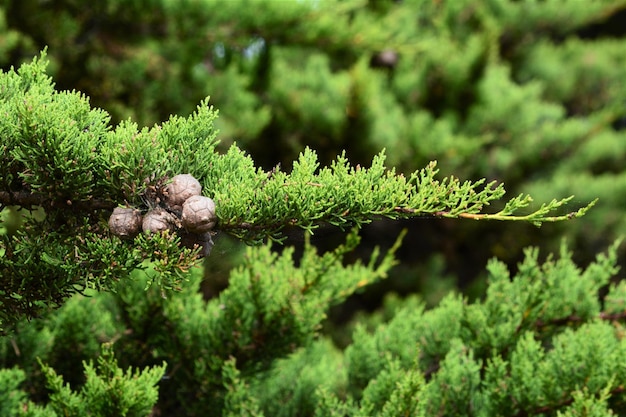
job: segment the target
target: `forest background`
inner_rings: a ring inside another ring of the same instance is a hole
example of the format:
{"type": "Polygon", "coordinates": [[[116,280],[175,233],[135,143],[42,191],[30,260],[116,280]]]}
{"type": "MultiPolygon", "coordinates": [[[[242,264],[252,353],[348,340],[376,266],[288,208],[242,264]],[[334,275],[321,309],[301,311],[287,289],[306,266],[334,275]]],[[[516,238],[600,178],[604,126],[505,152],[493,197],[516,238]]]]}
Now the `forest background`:
{"type": "MultiPolygon", "coordinates": [[[[441,176],[505,183],[509,195],[532,194],[537,209],[542,203],[574,195],[573,206],[584,206],[598,197],[598,204],[582,218],[538,227],[528,222],[490,222],[426,217],[397,221],[379,219],[361,229],[362,244],[346,260],[368,259],[376,246],[391,247],[404,228],[408,231],[395,255],[401,262],[389,272],[389,278],[364,289],[330,311],[324,330],[339,347],[349,345],[351,330],[359,318],[381,308],[385,296],[419,294],[431,308],[452,290],[475,300],[485,296],[488,259],[498,257],[514,274],[527,246],[540,246],[542,253],[557,252],[564,240],[578,265],[585,267],[626,232],[626,173],[623,168],[626,158],[626,1],[437,1],[433,0],[375,1],[116,1],[88,2],[73,0],[51,2],[6,0],[0,3],[0,67],[5,71],[30,61],[47,47],[48,70],[58,90],[78,90],[90,98],[91,105],[109,112],[112,126],[130,118],[142,127],[164,122],[172,115],[188,116],[205,97],[220,113],[214,124],[219,129],[217,150],[225,153],[234,142],[267,172],[278,166],[287,172],[306,146],[316,150],[322,167],[330,164],[343,151],[353,165],[370,166],[375,155],[385,148],[386,164],[407,175],[435,160],[441,176]]],[[[246,244],[223,233],[216,238],[213,253],[204,260],[202,290],[207,299],[227,287],[229,271],[241,262],[246,244]]],[[[325,225],[315,231],[312,242],[322,251],[335,248],[347,234],[325,225]]],[[[301,229],[288,230],[285,246],[275,245],[274,250],[294,245],[298,254],[306,249],[301,229]]],[[[615,263],[624,266],[626,258],[619,249],[615,263]]],[[[20,227],[7,217],[6,230],[20,227]]]]}

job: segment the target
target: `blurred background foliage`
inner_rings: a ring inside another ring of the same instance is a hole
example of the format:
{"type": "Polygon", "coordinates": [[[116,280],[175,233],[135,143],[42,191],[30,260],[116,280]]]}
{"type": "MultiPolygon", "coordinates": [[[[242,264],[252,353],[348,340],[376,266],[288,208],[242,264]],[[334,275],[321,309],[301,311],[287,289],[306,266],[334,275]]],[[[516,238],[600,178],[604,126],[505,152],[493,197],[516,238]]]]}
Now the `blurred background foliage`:
{"type": "MultiPolygon", "coordinates": [[[[394,290],[404,294],[420,290],[432,304],[453,287],[480,296],[481,274],[488,259],[495,256],[512,266],[522,258],[522,248],[531,244],[554,252],[565,237],[578,262],[584,264],[626,231],[626,172],[622,169],[626,155],[626,0],[573,1],[435,0],[256,0],[106,0],[97,2],[77,0],[1,0],[0,5],[0,67],[5,70],[29,60],[46,47],[57,89],[80,90],[90,97],[92,104],[110,112],[114,123],[130,118],[145,126],[166,120],[171,114],[188,115],[206,95],[221,114],[217,121],[222,150],[235,141],[267,170],[279,164],[286,170],[306,145],[317,150],[324,165],[345,149],[350,162],[366,165],[384,147],[388,165],[409,173],[436,159],[442,174],[473,180],[483,178],[505,182],[510,196],[526,191],[534,196],[537,204],[574,194],[577,207],[599,197],[599,203],[584,219],[562,224],[533,225],[434,219],[374,223],[363,230],[364,250],[354,256],[367,256],[375,245],[390,246],[404,227],[409,231],[398,254],[402,265],[394,270],[394,277],[356,297],[335,312],[338,321],[358,307],[377,307],[384,293],[394,290]]],[[[213,260],[205,266],[213,287],[204,288],[209,295],[218,290],[241,248],[223,236],[214,249],[225,264],[213,260]]],[[[318,246],[333,246],[344,237],[328,227],[316,232],[318,246]]],[[[301,233],[296,230],[288,244],[301,244],[301,233]]]]}

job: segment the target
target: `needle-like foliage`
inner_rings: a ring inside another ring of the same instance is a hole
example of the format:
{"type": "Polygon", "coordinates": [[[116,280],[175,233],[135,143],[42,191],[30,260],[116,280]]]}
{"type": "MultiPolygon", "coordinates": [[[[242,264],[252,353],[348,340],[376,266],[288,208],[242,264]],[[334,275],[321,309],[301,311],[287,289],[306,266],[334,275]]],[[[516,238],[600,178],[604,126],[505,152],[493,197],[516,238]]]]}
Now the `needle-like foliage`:
{"type": "Polygon", "coordinates": [[[105,221],[115,206],[131,206],[146,212],[155,202],[148,197],[150,190],[162,186],[176,174],[191,173],[202,183],[204,194],[214,199],[217,206],[218,229],[252,243],[259,243],[267,239],[280,240],[285,226],[298,226],[312,232],[319,224],[328,223],[342,228],[363,224],[379,217],[402,218],[421,216],[529,221],[535,223],[563,220],[583,215],[592,204],[569,213],[553,214],[570,199],[554,200],[529,213],[518,215],[518,211],[527,207],[532,199],[523,195],[510,200],[500,212],[488,213],[489,204],[505,195],[503,185],[481,181],[462,181],[453,177],[437,179],[435,163],[406,176],[384,166],[384,151],[374,158],[370,167],[352,166],[343,153],[329,167],[320,167],[315,151],[306,148],[294,163],[290,173],[277,168],[268,172],[256,167],[253,160],[234,144],[223,154],[216,152],[216,131],[213,125],[217,112],[204,101],[188,118],[173,116],[162,124],[140,129],[129,120],[112,127],[106,112],[91,107],[88,98],[78,92],[56,91],[50,77],[45,74],[45,52],[41,58],[0,75],[0,205],[30,210],[40,208],[40,215],[24,214],[22,228],[1,235],[0,271],[5,278],[0,289],[0,329],[19,319],[34,317],[49,307],[59,306],[70,294],[90,289],[107,290],[134,269],[150,267],[158,271],[158,284],[165,290],[180,287],[186,271],[196,262],[194,250],[184,248],[176,234],[142,235],[130,241],[123,241],[110,234],[105,221]]]}

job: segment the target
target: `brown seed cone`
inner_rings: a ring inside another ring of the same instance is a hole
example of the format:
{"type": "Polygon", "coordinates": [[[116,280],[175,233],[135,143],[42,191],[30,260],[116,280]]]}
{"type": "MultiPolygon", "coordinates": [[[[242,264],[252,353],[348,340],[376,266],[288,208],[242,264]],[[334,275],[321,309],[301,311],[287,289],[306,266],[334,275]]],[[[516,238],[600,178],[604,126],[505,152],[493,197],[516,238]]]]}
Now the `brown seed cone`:
{"type": "Polygon", "coordinates": [[[142,219],[141,213],[139,210],[132,208],[128,208],[116,207],[110,217],[108,223],[111,233],[122,238],[131,238],[137,235],[141,229],[142,219]]]}
{"type": "Polygon", "coordinates": [[[145,233],[153,233],[162,232],[168,230],[174,230],[176,226],[176,217],[168,212],[158,207],[154,209],[149,211],[144,217],[142,225],[142,228],[145,233]]]}
{"type": "Polygon", "coordinates": [[[186,230],[195,233],[203,233],[213,229],[217,222],[215,202],[210,198],[202,196],[192,196],[184,202],[182,209],[182,223],[186,230]]]}
{"type": "Polygon", "coordinates": [[[169,207],[175,210],[180,210],[184,202],[189,198],[193,196],[200,195],[201,191],[201,185],[198,180],[189,174],[180,174],[173,177],[171,182],[167,187],[166,191],[167,195],[167,203],[169,207]]]}

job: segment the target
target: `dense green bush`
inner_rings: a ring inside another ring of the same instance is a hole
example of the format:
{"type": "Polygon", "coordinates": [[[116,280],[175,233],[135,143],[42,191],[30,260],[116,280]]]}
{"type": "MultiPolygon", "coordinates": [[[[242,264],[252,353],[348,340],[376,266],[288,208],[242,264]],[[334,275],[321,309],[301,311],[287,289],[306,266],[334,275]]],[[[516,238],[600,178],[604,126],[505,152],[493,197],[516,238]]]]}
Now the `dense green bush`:
{"type": "Polygon", "coordinates": [[[617,274],[623,258],[617,244],[588,264],[626,231],[623,218],[626,100],[623,0],[580,1],[289,1],[56,1],[0,1],[0,145],[0,321],[0,415],[473,415],[625,415],[623,358],[624,286],[617,274]],[[146,209],[156,201],[150,196],[177,173],[192,172],[216,203],[220,235],[210,256],[200,265],[194,250],[179,246],[181,235],[151,235],[123,241],[109,234],[105,220],[116,205],[146,209]],[[356,297],[385,299],[378,312],[357,314],[350,322],[327,321],[327,315],[350,310],[356,297]],[[447,294],[453,280],[470,281],[487,276],[486,293],[447,294]],[[298,227],[319,238],[287,239],[299,248],[266,243],[300,235],[298,227]],[[531,224],[580,217],[598,196],[598,204],[581,219],[537,228],[531,224]],[[338,246],[336,236],[320,242],[334,225],[346,230],[346,242],[338,246]],[[542,261],[530,244],[561,254],[542,261]],[[362,244],[350,227],[389,217],[361,230],[362,244]],[[46,47],[51,79],[44,73],[46,57],[27,64],[46,47]],[[453,220],[447,218],[524,220],[511,223],[453,220]],[[515,198],[502,201],[502,180],[515,198]],[[402,246],[394,245],[402,228],[409,226],[402,246]],[[391,250],[379,258],[375,244],[391,250]],[[244,250],[238,241],[256,245],[244,250]],[[566,236],[571,254],[560,241],[566,236]]]}
{"type": "Polygon", "coordinates": [[[203,270],[194,267],[183,290],[164,298],[157,287],[144,292],[147,275],[135,273],[133,283],[124,285],[116,294],[102,293],[89,297],[75,297],[45,321],[20,326],[14,334],[4,338],[1,360],[5,368],[0,392],[11,400],[4,406],[57,415],[122,415],[113,406],[141,407],[134,403],[155,398],[134,396],[158,382],[160,396],[155,409],[166,415],[353,415],[357,416],[438,415],[608,415],[609,410],[624,414],[624,327],[626,288],[622,283],[608,285],[616,273],[616,245],[584,270],[577,267],[564,247],[559,257],[540,262],[538,250],[528,250],[514,277],[503,263],[494,260],[488,265],[489,287],[484,300],[470,303],[460,295],[450,294],[436,307],[428,310],[418,297],[388,297],[384,310],[359,323],[346,350],[341,350],[318,332],[328,306],[340,301],[354,290],[384,276],[393,259],[387,255],[379,266],[358,265],[347,269],[341,265],[341,255],[353,245],[320,256],[308,245],[297,267],[289,250],[279,256],[271,254],[269,245],[249,249],[240,267],[230,274],[229,288],[213,299],[204,300],[198,290],[203,270]],[[76,366],[97,354],[96,344],[109,340],[120,354],[120,366],[152,367],[139,377],[121,371],[105,350],[96,374],[87,363],[84,379],[76,366]],[[52,393],[48,407],[26,402],[28,397],[45,398],[44,377],[52,393]],[[64,388],[56,374],[69,375],[75,394],[64,388]],[[121,398],[112,384],[132,384],[121,398]],[[93,388],[94,383],[112,386],[111,390],[93,388]],[[36,357],[47,364],[40,372],[36,357]],[[167,360],[166,371],[156,365],[167,360]],[[27,381],[22,376],[26,370],[31,376],[27,381]],[[100,382],[88,382],[100,374],[100,382]]]}

